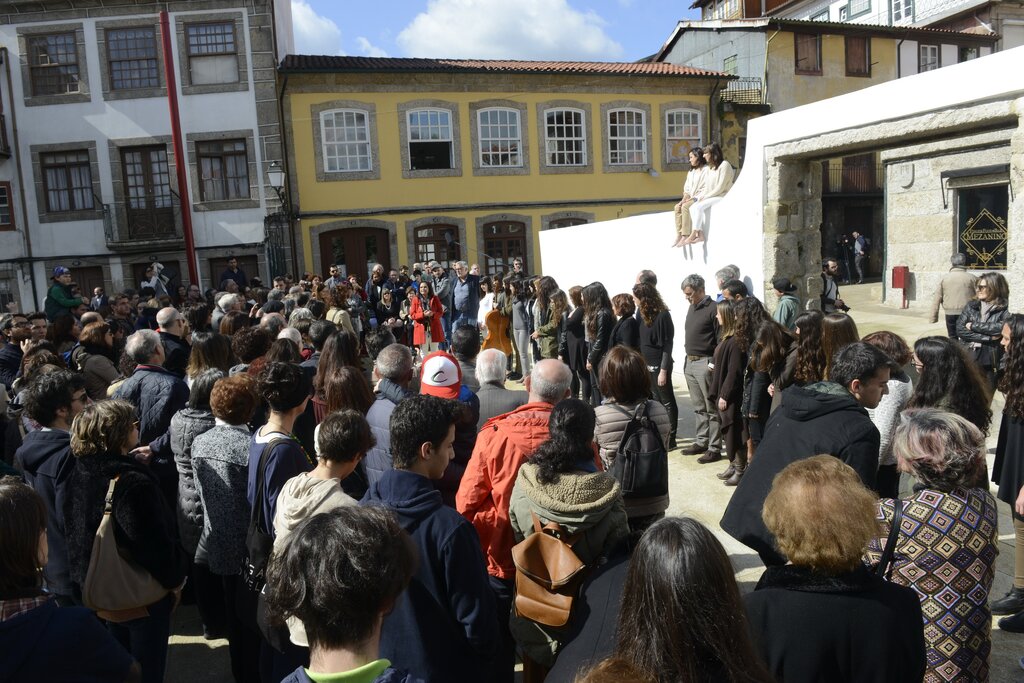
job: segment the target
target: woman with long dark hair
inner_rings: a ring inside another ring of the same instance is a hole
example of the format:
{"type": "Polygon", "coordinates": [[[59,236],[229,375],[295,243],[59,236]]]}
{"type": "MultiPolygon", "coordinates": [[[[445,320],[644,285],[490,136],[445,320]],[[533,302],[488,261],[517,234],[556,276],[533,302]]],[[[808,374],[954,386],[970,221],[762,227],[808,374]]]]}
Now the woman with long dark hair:
{"type": "Polygon", "coordinates": [[[325,298],[325,302],[330,304],[326,314],[326,319],[334,323],[339,329],[355,334],[353,325],[352,316],[349,310],[349,300],[352,294],[352,290],[351,285],[346,282],[343,282],[334,286],[325,298]]]}
{"type": "Polygon", "coordinates": [[[684,243],[688,244],[703,241],[711,207],[721,201],[732,186],[735,175],[735,171],[729,162],[724,159],[720,146],[716,143],[711,143],[703,148],[704,158],[707,163],[703,189],[694,197],[697,201],[689,207],[689,211],[692,224],[692,232],[690,236],[684,243]]]}
{"type": "Polygon", "coordinates": [[[320,359],[314,379],[314,394],[313,401],[315,409],[319,415],[325,415],[330,412],[324,408],[327,402],[326,389],[329,378],[339,373],[342,368],[351,367],[360,370],[358,340],[355,334],[347,331],[339,330],[329,336],[322,349],[320,359]]]}
{"type": "Polygon", "coordinates": [[[563,292],[561,299],[557,295],[561,292],[554,278],[547,276],[542,276],[537,283],[537,316],[535,328],[530,337],[537,342],[541,359],[557,358],[561,333],[564,329],[564,316],[568,304],[563,292]]]}
{"type": "Polygon", "coordinates": [[[748,444],[748,458],[752,455],[763,436],[772,408],[772,392],[778,395],[790,384],[792,367],[788,367],[790,359],[796,357],[790,353],[795,345],[794,337],[785,327],[773,320],[764,320],[757,329],[750,347],[747,374],[749,381],[749,389],[745,391],[743,411],[746,420],[749,440],[748,444]]]}
{"type": "Polygon", "coordinates": [[[836,353],[845,346],[860,340],[860,336],[855,322],[850,316],[842,312],[824,314],[821,326],[821,344],[825,359],[824,379],[828,380],[830,369],[836,353]]]}
{"type": "Polygon", "coordinates": [[[232,367],[238,363],[231,346],[231,338],[225,335],[206,332],[196,332],[192,334],[191,351],[186,371],[186,381],[191,385],[199,374],[208,369],[217,369],[227,375],[232,367]]]}
{"type": "Polygon", "coordinates": [[[676,441],[678,417],[678,408],[672,380],[674,337],[674,324],[668,307],[653,284],[641,282],[633,287],[632,293],[640,314],[638,328],[640,352],[644,359],[649,371],[652,397],[659,401],[667,411],[670,424],[670,432],[667,446],[669,450],[676,448],[676,441]]]}
{"type": "Polygon", "coordinates": [[[409,314],[414,323],[413,330],[413,344],[420,350],[421,358],[438,349],[440,344],[446,341],[442,321],[444,313],[442,302],[434,293],[432,284],[425,280],[420,282],[418,289],[418,296],[411,301],[409,314]]]}
{"type": "Polygon", "coordinates": [[[593,406],[601,405],[598,374],[601,361],[608,349],[612,330],[615,322],[615,317],[607,291],[601,282],[593,282],[582,289],[581,296],[584,310],[586,331],[589,342],[586,367],[591,376],[591,394],[588,398],[593,406]]]}
{"type": "Polygon", "coordinates": [[[892,438],[900,422],[900,417],[913,394],[913,383],[903,368],[911,361],[913,354],[903,338],[895,333],[887,331],[878,331],[865,336],[863,341],[879,349],[893,361],[894,366],[891,370],[886,393],[875,408],[867,410],[873,423],[879,431],[881,439],[879,453],[878,475],[875,488],[882,498],[897,498],[899,491],[899,475],[896,458],[892,446],[892,438]]]}
{"type": "Polygon", "coordinates": [[[636,351],[640,351],[639,330],[639,323],[636,314],[636,303],[632,294],[620,293],[611,297],[613,311],[617,319],[612,331],[608,347],[625,346],[636,351]]]}
{"type": "Polygon", "coordinates": [[[591,393],[591,385],[590,374],[586,367],[587,347],[583,304],[582,299],[582,287],[577,285],[570,288],[568,293],[573,309],[566,319],[564,341],[561,346],[560,353],[562,359],[569,367],[573,374],[570,390],[574,398],[582,396],[584,400],[589,400],[591,393]]]}
{"type": "Polygon", "coordinates": [[[989,407],[991,397],[987,383],[978,366],[973,363],[963,348],[955,341],[943,336],[930,336],[915,341],[912,361],[919,376],[914,392],[907,404],[907,408],[938,408],[963,416],[987,435],[991,423],[992,413],[989,407]]]}
{"type": "Polygon", "coordinates": [[[696,201],[695,197],[703,193],[707,172],[706,162],[701,147],[692,147],[688,153],[688,161],[690,166],[684,183],[682,199],[674,206],[674,214],[677,237],[672,247],[681,247],[691,235],[693,227],[689,209],[696,201]]]}
{"type": "MultiPolygon", "coordinates": [[[[794,321],[796,340],[796,358],[793,375],[793,384],[804,385],[822,381],[825,377],[826,359],[822,344],[822,322],[824,315],[819,311],[813,311],[802,312],[794,321]]],[[[776,386],[776,395],[780,394],[780,388],[776,386]]]]}
{"type": "Polygon", "coordinates": [[[1003,350],[1001,343],[1001,331],[1008,316],[1008,285],[1004,276],[996,272],[981,274],[975,285],[978,299],[968,302],[962,311],[958,320],[956,329],[959,340],[967,344],[972,359],[978,366],[986,377],[993,392],[996,386],[1003,350]]]}
{"type": "Polygon", "coordinates": [[[755,651],[733,569],[725,550],[714,534],[698,521],[688,518],[667,518],[657,522],[644,533],[634,551],[623,590],[616,634],[617,643],[613,657],[627,661],[646,680],[679,683],[768,683],[774,680],[755,651]]]}
{"type": "MultiPolygon", "coordinates": [[[[594,566],[628,535],[628,524],[619,484],[609,473],[600,471],[596,464],[593,443],[596,424],[594,410],[584,402],[574,399],[564,399],[551,410],[548,437],[520,469],[511,496],[509,506],[510,523],[518,542],[535,532],[533,516],[540,519],[542,525],[551,522],[560,524],[566,534],[578,537],[572,549],[585,565],[594,566]]],[[[514,616],[511,623],[512,632],[532,663],[549,668],[554,660],[553,641],[557,641],[559,634],[532,621],[514,616]]]]}
{"type": "Polygon", "coordinates": [[[97,401],[107,398],[107,390],[120,374],[114,364],[114,333],[106,322],[95,322],[86,325],[79,337],[79,346],[71,353],[71,365],[82,373],[85,379],[85,388],[90,399],[97,401]]]}
{"type": "Polygon", "coordinates": [[[992,475],[992,481],[998,484],[997,498],[1011,507],[1015,539],[1013,584],[1007,595],[991,604],[992,614],[1012,616],[999,620],[1000,629],[1020,633],[1024,632],[1024,314],[1011,314],[1005,321],[1001,335],[1001,343],[1005,353],[1005,369],[999,387],[1005,396],[1005,405],[1000,426],[992,475]]]}

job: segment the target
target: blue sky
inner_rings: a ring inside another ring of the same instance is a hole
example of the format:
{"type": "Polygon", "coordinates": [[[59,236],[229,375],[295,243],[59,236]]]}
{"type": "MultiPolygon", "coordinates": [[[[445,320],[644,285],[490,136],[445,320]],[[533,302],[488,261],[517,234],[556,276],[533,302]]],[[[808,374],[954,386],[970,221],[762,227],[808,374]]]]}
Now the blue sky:
{"type": "Polygon", "coordinates": [[[296,51],[303,54],[510,59],[633,61],[656,52],[668,37],[679,19],[696,18],[697,12],[688,9],[692,0],[388,0],[373,2],[356,2],[352,0],[292,0],[296,51]]]}

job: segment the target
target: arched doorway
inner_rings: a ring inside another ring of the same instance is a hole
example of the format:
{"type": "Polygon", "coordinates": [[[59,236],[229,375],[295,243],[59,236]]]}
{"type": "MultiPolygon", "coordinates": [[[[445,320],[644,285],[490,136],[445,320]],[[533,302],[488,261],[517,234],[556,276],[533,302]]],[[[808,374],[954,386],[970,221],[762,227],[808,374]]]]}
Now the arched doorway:
{"type": "Polygon", "coordinates": [[[323,233],[319,236],[320,254],[320,274],[327,274],[330,266],[337,264],[345,276],[355,274],[365,281],[374,265],[381,264],[387,272],[391,267],[389,243],[389,234],[386,229],[357,227],[336,230],[323,233]]]}
{"type": "Polygon", "coordinates": [[[484,275],[492,275],[511,272],[511,262],[516,258],[523,259],[523,272],[529,272],[529,264],[527,260],[527,246],[526,225],[519,221],[497,221],[484,224],[483,229],[484,275]]]}

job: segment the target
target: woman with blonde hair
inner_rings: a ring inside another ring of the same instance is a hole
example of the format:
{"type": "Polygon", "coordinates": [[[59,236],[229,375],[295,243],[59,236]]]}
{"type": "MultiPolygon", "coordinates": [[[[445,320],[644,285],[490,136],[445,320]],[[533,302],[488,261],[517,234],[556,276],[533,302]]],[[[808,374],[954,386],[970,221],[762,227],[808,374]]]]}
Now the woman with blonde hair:
{"type": "Polygon", "coordinates": [[[168,592],[150,605],[138,605],[137,609],[112,613],[100,611],[97,615],[108,621],[108,628],[115,637],[138,661],[142,670],[142,681],[155,683],[163,680],[172,610],[177,601],[175,594],[183,584],[188,568],[188,560],[176,538],[174,516],[157,479],[148,466],[128,456],[139,440],[138,420],[134,407],[126,401],[114,399],[88,405],[74,420],[71,432],[71,450],[76,462],[69,478],[64,509],[65,528],[71,577],[78,592],[85,586],[96,532],[104,515],[105,501],[110,498],[114,537],[121,555],[132,558],[135,565],[149,573],[168,592]]]}
{"type": "Polygon", "coordinates": [[[877,516],[882,525],[869,547],[868,561],[878,566],[885,552],[892,560],[879,569],[895,584],[913,588],[920,599],[924,616],[924,635],[927,654],[925,681],[988,681],[989,671],[991,611],[987,600],[995,573],[995,562],[998,555],[998,516],[995,500],[984,485],[985,459],[985,438],[981,431],[967,420],[952,413],[930,408],[905,410],[891,443],[900,468],[917,479],[913,495],[905,500],[883,499],[877,502],[877,516]],[[897,514],[900,522],[895,535],[890,534],[897,514]],[[956,558],[950,563],[939,558],[956,558]]]}
{"type": "Polygon", "coordinates": [[[753,592],[744,597],[755,645],[775,677],[781,681],[862,681],[902,683],[923,680],[926,666],[921,604],[914,590],[887,582],[861,563],[869,542],[877,536],[876,499],[853,469],[832,455],[818,455],[792,463],[776,476],[763,508],[763,521],[790,564],[767,567],[753,592]]]}

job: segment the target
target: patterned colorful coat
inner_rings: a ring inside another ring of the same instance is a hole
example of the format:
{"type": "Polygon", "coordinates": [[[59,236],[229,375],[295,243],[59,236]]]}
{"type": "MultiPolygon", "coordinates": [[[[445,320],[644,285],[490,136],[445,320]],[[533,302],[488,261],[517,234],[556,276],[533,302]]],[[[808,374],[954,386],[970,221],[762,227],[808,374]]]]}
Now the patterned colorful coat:
{"type": "MultiPolygon", "coordinates": [[[[995,500],[988,490],[957,488],[948,493],[929,489],[920,490],[903,502],[904,510],[891,579],[894,583],[912,587],[921,599],[927,655],[925,683],[984,682],[989,680],[989,670],[991,613],[988,603],[998,552],[998,518],[995,500]]],[[[870,564],[878,563],[892,523],[896,500],[884,499],[879,502],[880,537],[872,540],[868,550],[870,564]]]]}

